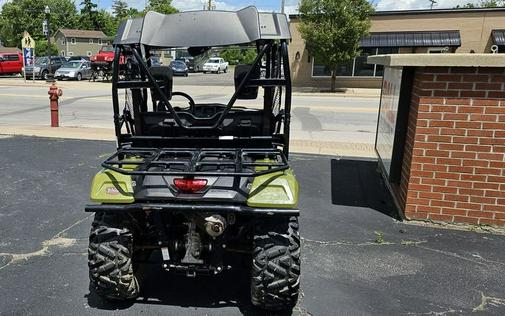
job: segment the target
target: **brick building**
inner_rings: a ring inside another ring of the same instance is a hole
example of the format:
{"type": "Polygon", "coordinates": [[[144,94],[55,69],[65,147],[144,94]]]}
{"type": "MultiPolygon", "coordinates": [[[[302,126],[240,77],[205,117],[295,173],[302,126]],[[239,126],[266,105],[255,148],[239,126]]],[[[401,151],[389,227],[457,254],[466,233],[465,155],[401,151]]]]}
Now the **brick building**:
{"type": "Polygon", "coordinates": [[[505,55],[446,55],[436,59],[424,54],[419,56],[411,55],[397,55],[371,58],[372,62],[394,68],[403,68],[404,74],[401,91],[406,101],[399,105],[396,129],[405,121],[406,125],[403,132],[407,137],[403,140],[396,134],[395,145],[404,142],[393,155],[397,158],[398,178],[386,174],[399,206],[407,218],[455,223],[465,223],[505,227],[505,55]],[[405,79],[405,72],[411,72],[413,80],[410,84],[405,79]]]}
{"type": "MultiPolygon", "coordinates": [[[[361,43],[362,54],[351,62],[338,68],[337,86],[349,88],[380,88],[383,67],[379,65],[369,65],[366,61],[368,56],[397,53],[439,53],[443,52],[454,53],[490,53],[493,45],[499,45],[499,52],[505,52],[505,8],[480,8],[476,9],[413,10],[402,11],[376,12],[372,19],[371,35],[363,39],[361,43]]],[[[315,60],[308,52],[298,30],[299,16],[292,14],[290,28],[293,38],[290,48],[290,55],[293,84],[299,87],[329,87],[330,73],[323,61],[315,60]]]]}

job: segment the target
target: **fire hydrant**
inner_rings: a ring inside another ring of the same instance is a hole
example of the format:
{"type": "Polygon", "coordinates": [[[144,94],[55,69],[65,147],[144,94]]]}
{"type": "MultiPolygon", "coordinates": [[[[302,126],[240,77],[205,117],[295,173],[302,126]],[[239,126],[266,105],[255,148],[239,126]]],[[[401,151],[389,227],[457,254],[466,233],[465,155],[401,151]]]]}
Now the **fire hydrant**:
{"type": "Polygon", "coordinates": [[[63,95],[63,91],[56,86],[56,82],[53,82],[48,91],[50,101],[51,121],[51,127],[59,127],[59,108],[58,99],[63,95]]]}

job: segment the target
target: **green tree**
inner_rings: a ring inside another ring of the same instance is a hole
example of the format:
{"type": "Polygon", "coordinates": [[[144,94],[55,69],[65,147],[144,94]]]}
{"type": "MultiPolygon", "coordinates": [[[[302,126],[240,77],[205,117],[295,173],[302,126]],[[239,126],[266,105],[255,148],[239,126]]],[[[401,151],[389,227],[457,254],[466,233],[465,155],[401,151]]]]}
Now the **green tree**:
{"type": "Polygon", "coordinates": [[[485,8],[504,7],[505,5],[505,0],[484,0],[477,3],[468,3],[464,5],[459,5],[455,7],[457,8],[476,8],[480,7],[485,8]]]}
{"type": "Polygon", "coordinates": [[[125,1],[119,0],[115,0],[112,5],[112,11],[115,17],[121,19],[128,17],[129,9],[128,5],[125,1]]]}
{"type": "Polygon", "coordinates": [[[130,18],[136,17],[141,15],[142,13],[138,10],[134,8],[128,8],[127,16],[130,18]]]}
{"type": "MultiPolygon", "coordinates": [[[[47,40],[39,40],[38,42],[37,40],[35,52],[37,56],[47,56],[47,51],[48,45],[47,40]]],[[[59,54],[58,48],[54,42],[51,42],[51,55],[54,56],[58,56],[59,54]]]]}
{"type": "Polygon", "coordinates": [[[323,61],[329,68],[331,72],[331,92],[335,91],[336,85],[336,72],[338,65],[346,63],[359,55],[359,47],[360,41],[363,36],[367,35],[371,26],[370,18],[374,11],[373,7],[367,0],[302,0],[300,4],[299,11],[301,16],[299,30],[309,52],[313,57],[323,61]]]}
{"type": "Polygon", "coordinates": [[[501,0],[489,0],[485,1],[481,1],[480,6],[483,7],[491,8],[494,7],[504,7],[505,5],[505,1],[501,0]]]}
{"type": "Polygon", "coordinates": [[[45,14],[44,10],[46,5],[51,9],[50,18],[51,35],[59,28],[75,28],[78,24],[77,8],[72,0],[13,0],[5,3],[2,7],[0,18],[0,36],[5,46],[20,46],[22,35],[24,31],[28,31],[35,40],[44,39],[45,37],[42,31],[42,23],[45,18],[45,14]]]}
{"type": "Polygon", "coordinates": [[[135,8],[129,7],[127,13],[127,17],[137,17],[142,15],[142,13],[138,10],[135,8]]]}
{"type": "Polygon", "coordinates": [[[257,56],[257,52],[255,48],[242,48],[238,47],[231,47],[220,51],[219,56],[226,60],[230,65],[243,64],[251,64],[257,56]]]}
{"type": "Polygon", "coordinates": [[[79,16],[79,28],[87,30],[100,30],[99,12],[97,10],[97,5],[91,0],[83,0],[80,4],[82,8],[81,8],[79,16]]]}
{"type": "Polygon", "coordinates": [[[116,35],[121,19],[114,17],[111,13],[107,11],[102,9],[103,10],[98,11],[96,20],[97,20],[98,29],[96,30],[100,30],[103,31],[106,35],[111,36],[111,37],[116,35]]]}
{"type": "Polygon", "coordinates": [[[146,7],[146,11],[155,11],[159,13],[166,14],[178,13],[177,12],[179,11],[174,7],[172,5],[172,0],[149,0],[148,2],[148,6],[146,7]]]}

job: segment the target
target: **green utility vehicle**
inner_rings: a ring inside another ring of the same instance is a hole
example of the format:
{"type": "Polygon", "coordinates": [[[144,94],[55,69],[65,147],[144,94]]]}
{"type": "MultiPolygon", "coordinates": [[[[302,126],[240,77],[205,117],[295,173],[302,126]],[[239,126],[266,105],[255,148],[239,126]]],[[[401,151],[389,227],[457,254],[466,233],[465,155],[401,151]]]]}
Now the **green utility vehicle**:
{"type": "Polygon", "coordinates": [[[238,267],[234,256],[246,256],[252,303],[264,309],[276,310],[293,308],[297,302],[300,273],[300,237],[298,229],[298,183],[288,164],[291,93],[288,48],[290,37],[288,21],[284,14],[260,13],[252,6],[236,12],[202,11],[166,15],[150,12],[144,17],[126,20],[120,27],[114,42],[115,51],[112,87],[115,132],[117,136],[117,151],[102,164],[103,169],[94,177],[91,189],[92,204],[86,206],[86,211],[95,213],[89,240],[89,273],[91,290],[108,299],[133,299],[140,295],[142,281],[141,266],[156,260],[167,271],[193,277],[219,274],[238,267]],[[202,103],[185,93],[174,90],[172,68],[150,64],[151,50],[187,48],[192,55],[203,54],[211,48],[251,44],[257,46],[257,57],[252,65],[236,65],[234,74],[235,90],[228,104],[202,103]],[[234,106],[236,100],[257,100],[259,91],[263,92],[263,106],[252,108],[234,106]],[[173,95],[187,99],[187,107],[171,105],[173,95]],[[120,60],[129,60],[127,74],[119,73],[120,60]],[[125,102],[120,101],[120,90],[125,93],[125,102]]]}

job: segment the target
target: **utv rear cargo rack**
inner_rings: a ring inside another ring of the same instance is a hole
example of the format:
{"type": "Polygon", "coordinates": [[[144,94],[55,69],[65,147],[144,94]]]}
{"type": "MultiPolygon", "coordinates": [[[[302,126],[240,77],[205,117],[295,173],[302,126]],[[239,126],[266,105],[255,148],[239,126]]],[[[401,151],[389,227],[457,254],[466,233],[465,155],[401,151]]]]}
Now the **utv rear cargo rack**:
{"type": "Polygon", "coordinates": [[[189,177],[200,176],[223,176],[246,177],[255,177],[276,172],[287,170],[289,167],[287,159],[282,151],[278,149],[164,149],[142,148],[122,148],[102,163],[102,167],[125,175],[138,176],[185,176],[189,177]],[[211,171],[208,169],[217,169],[211,171]]]}

